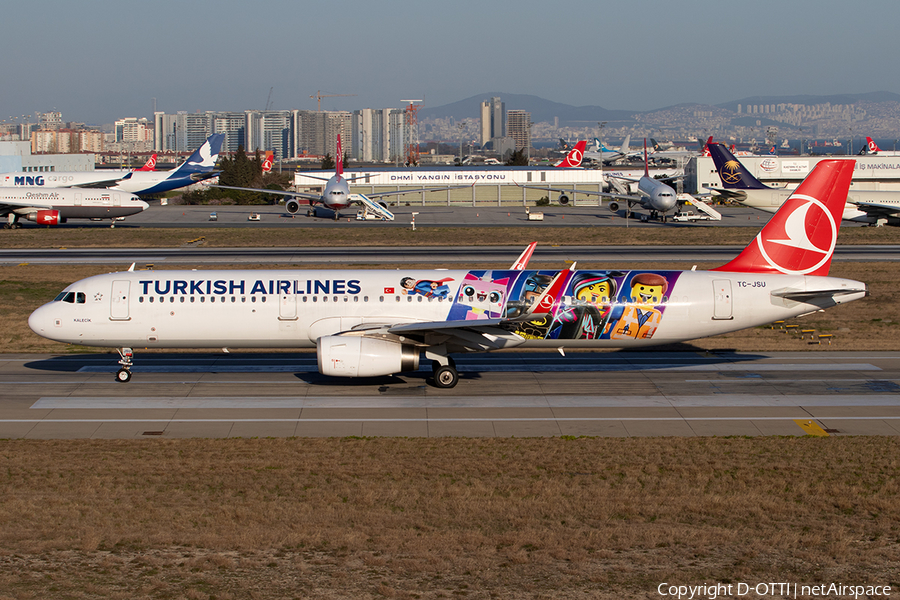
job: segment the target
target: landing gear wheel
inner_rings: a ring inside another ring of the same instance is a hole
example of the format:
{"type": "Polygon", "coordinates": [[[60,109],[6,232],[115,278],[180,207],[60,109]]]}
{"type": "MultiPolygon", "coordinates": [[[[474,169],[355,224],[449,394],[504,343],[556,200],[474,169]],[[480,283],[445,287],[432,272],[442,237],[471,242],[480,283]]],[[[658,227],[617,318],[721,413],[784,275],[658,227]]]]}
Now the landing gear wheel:
{"type": "Polygon", "coordinates": [[[132,377],[131,371],[123,368],[119,370],[116,374],[116,381],[122,383],[126,383],[130,381],[132,377]]]}
{"type": "Polygon", "coordinates": [[[449,365],[444,365],[434,370],[434,379],[436,387],[447,389],[455,387],[459,379],[458,373],[454,367],[449,365]]]}
{"type": "Polygon", "coordinates": [[[307,217],[313,217],[315,213],[316,212],[312,209],[309,209],[307,212],[307,217]]]}

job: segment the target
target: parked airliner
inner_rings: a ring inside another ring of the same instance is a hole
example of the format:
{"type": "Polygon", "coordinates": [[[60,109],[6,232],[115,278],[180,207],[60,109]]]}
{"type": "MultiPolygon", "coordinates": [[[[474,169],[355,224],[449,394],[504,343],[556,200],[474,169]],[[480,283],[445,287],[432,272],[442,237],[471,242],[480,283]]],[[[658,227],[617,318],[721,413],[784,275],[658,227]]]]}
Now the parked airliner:
{"type": "Polygon", "coordinates": [[[71,219],[110,219],[113,227],[118,218],[136,214],[146,209],[150,206],[133,194],[116,190],[100,189],[25,187],[13,188],[0,188],[0,217],[6,216],[5,229],[14,229],[20,226],[20,219],[34,222],[40,225],[57,225],[71,219]]]}
{"type": "Polygon", "coordinates": [[[672,343],[720,334],[812,313],[864,297],[868,290],[863,282],[827,276],[841,221],[840,216],[854,167],[853,161],[822,160],[754,240],[734,260],[712,271],[635,270],[524,270],[531,246],[509,270],[212,270],[120,272],[90,277],[69,285],[54,300],[32,312],[28,325],[39,335],[59,342],[117,348],[121,358],[117,381],[130,381],[134,347],[169,348],[316,348],[320,373],[335,377],[374,377],[418,370],[422,353],[431,362],[436,387],[451,388],[459,381],[451,354],[524,347],[632,348],[672,343]]]}
{"type": "Polygon", "coordinates": [[[104,188],[139,195],[157,194],[185,187],[218,175],[215,167],[225,134],[213,134],[186,161],[172,171],[138,170],[130,171],[112,170],[102,170],[79,172],[11,173],[0,175],[0,187],[93,188],[104,188]]]}
{"type": "Polygon", "coordinates": [[[471,186],[455,186],[406,190],[398,190],[368,194],[367,195],[351,193],[348,184],[357,179],[364,179],[367,175],[349,178],[343,176],[343,155],[340,135],[337,135],[335,174],[329,178],[300,173],[302,176],[326,182],[322,194],[315,193],[261,189],[218,185],[221,188],[281,195],[291,198],[285,202],[285,208],[288,213],[295,214],[300,211],[301,205],[297,198],[308,200],[307,216],[315,216],[315,203],[321,204],[326,208],[333,211],[333,217],[336,221],[340,216],[340,211],[347,208],[353,203],[361,204],[365,212],[376,215],[384,220],[394,220],[394,215],[388,209],[386,204],[374,201],[374,198],[435,191],[443,191],[471,186]]]}
{"type": "MultiPolygon", "coordinates": [[[[767,186],[754,177],[738,159],[721,144],[713,143],[708,145],[713,160],[720,178],[723,184],[723,188],[707,187],[720,195],[737,201],[747,206],[771,213],[776,211],[794,191],[786,188],[774,188],[767,186]]],[[[877,190],[849,190],[842,214],[844,220],[867,223],[878,226],[883,225],[900,226],[900,192],[877,190]]]]}
{"type": "MultiPolygon", "coordinates": [[[[594,191],[577,189],[567,189],[528,185],[520,185],[520,187],[551,191],[560,193],[558,200],[560,204],[568,204],[571,195],[575,194],[592,195],[626,201],[626,213],[630,216],[635,216],[631,209],[636,205],[649,211],[648,218],[653,219],[661,219],[664,223],[667,219],[667,213],[675,209],[678,204],[677,191],[664,182],[680,178],[680,176],[657,179],[649,175],[649,164],[645,139],[644,148],[645,171],[643,176],[637,179],[614,175],[607,176],[612,186],[620,190],[620,193],[594,191]],[[623,185],[618,183],[619,180],[631,183],[637,183],[637,194],[631,194],[623,185]]],[[[619,208],[619,202],[611,201],[608,206],[612,212],[617,212],[619,208]]]]}

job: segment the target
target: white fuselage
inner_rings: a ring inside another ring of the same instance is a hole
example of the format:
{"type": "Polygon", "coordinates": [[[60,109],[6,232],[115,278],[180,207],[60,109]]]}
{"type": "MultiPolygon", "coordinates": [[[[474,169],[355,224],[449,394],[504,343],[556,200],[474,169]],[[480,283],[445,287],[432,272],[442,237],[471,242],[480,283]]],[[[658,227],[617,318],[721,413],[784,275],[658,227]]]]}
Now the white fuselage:
{"type": "MultiPolygon", "coordinates": [[[[849,190],[847,200],[842,215],[842,220],[867,223],[875,223],[876,219],[857,207],[855,203],[871,203],[889,207],[894,206],[900,214],[900,192],[895,192],[871,190],[849,190]]],[[[740,200],[741,204],[774,214],[794,191],[793,189],[779,188],[770,189],[759,189],[737,190],[746,194],[745,198],[740,200]]]]}
{"type": "Polygon", "coordinates": [[[108,219],[136,214],[146,209],[150,206],[131,193],[106,189],[26,187],[12,188],[0,188],[0,211],[25,217],[41,211],[57,211],[59,222],[71,218],[97,218],[108,219]]]}
{"type": "Polygon", "coordinates": [[[641,207],[661,213],[665,213],[675,208],[677,201],[677,194],[675,190],[668,185],[648,176],[640,177],[638,188],[641,194],[641,207]]]}
{"type": "MultiPolygon", "coordinates": [[[[470,325],[505,314],[513,283],[548,271],[494,271],[482,281],[476,277],[484,271],[379,271],[232,270],[228,271],[153,271],[113,273],[91,277],[70,285],[57,299],[37,309],[29,318],[29,326],[41,336],[58,341],[91,346],[177,348],[290,348],[315,347],[317,339],[364,325],[391,325],[465,320],[470,325]],[[468,281],[476,281],[473,296],[468,281]]],[[[540,339],[514,331],[526,345],[557,347],[632,347],[676,342],[729,332],[809,313],[825,306],[786,299],[777,293],[843,290],[827,306],[864,297],[866,285],[852,280],[796,275],[749,274],[708,271],[630,271],[628,276],[640,273],[661,273],[675,283],[646,312],[656,312],[653,337],[631,338],[607,335],[604,339],[540,339]]],[[[621,293],[593,313],[615,313],[611,308],[632,309],[640,302],[621,293]]],[[[563,295],[553,312],[567,304],[571,313],[583,319],[585,304],[563,295]]],[[[600,329],[595,338],[604,338],[600,329]]]]}

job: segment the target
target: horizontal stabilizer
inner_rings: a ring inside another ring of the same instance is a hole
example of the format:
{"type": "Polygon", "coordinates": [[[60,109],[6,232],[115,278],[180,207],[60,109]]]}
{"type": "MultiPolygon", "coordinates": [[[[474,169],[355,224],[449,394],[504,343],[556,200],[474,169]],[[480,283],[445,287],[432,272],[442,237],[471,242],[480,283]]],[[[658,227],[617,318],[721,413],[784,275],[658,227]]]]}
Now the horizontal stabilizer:
{"type": "Polygon", "coordinates": [[[800,302],[808,303],[812,300],[822,298],[831,298],[862,293],[868,295],[867,288],[838,288],[840,289],[820,290],[790,290],[776,291],[772,292],[772,296],[800,302]]]}

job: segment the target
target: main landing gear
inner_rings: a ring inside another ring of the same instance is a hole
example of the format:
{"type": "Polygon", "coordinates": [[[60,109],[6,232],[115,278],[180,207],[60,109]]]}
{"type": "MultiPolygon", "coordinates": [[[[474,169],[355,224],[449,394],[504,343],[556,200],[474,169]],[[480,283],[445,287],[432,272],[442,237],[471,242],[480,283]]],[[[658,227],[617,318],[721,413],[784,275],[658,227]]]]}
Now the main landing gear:
{"type": "Polygon", "coordinates": [[[9,213],[7,216],[7,223],[3,224],[5,229],[15,229],[20,226],[18,223],[19,215],[14,213],[9,213]]]}
{"type": "Polygon", "coordinates": [[[133,352],[131,348],[119,348],[117,350],[121,358],[118,362],[122,367],[116,374],[116,381],[122,383],[126,383],[130,381],[132,377],[131,368],[133,364],[133,352]]]}
{"type": "Polygon", "coordinates": [[[432,365],[433,377],[435,386],[439,388],[447,389],[455,387],[459,380],[459,375],[452,358],[448,357],[441,357],[437,360],[433,360],[432,365]]]}

